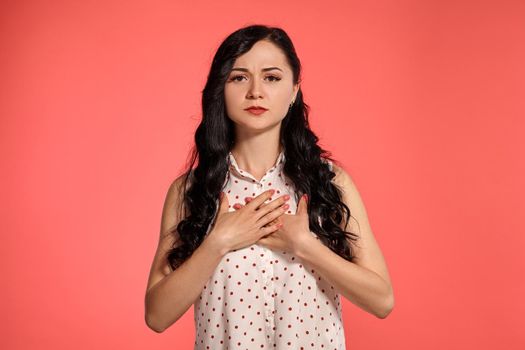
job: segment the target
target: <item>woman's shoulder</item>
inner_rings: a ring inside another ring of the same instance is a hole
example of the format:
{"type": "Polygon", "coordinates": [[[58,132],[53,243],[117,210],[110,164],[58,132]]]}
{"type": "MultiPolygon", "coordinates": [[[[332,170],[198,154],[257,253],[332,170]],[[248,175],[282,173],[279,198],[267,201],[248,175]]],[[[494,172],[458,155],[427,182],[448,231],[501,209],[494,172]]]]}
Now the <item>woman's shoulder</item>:
{"type": "Polygon", "coordinates": [[[181,174],[177,175],[173,181],[172,179],[171,187],[173,187],[177,189],[178,190],[182,190],[183,187],[187,190],[189,186],[187,185],[191,184],[191,182],[193,179],[193,169],[190,169],[185,171],[181,174]]]}
{"type": "Polygon", "coordinates": [[[348,188],[349,187],[354,187],[355,184],[352,178],[348,172],[344,167],[344,166],[329,159],[324,158],[324,162],[328,163],[330,169],[335,175],[332,181],[336,184],[340,186],[348,188]]]}

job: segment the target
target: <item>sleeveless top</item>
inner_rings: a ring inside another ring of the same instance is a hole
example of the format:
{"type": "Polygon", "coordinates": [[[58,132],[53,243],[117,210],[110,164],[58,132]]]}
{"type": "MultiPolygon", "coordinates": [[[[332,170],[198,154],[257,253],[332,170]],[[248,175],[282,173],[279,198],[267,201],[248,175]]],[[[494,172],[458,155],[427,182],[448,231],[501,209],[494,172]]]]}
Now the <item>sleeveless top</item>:
{"type": "MultiPolygon", "coordinates": [[[[195,343],[194,350],[209,349],[320,349],[345,350],[345,339],[340,296],[333,287],[311,268],[306,266],[294,255],[283,251],[274,251],[256,243],[244,248],[230,251],[222,258],[194,304],[195,343]]],[[[286,178],[282,171],[285,159],[283,150],[273,167],[259,180],[246,171],[239,168],[231,152],[227,156],[229,168],[223,188],[229,202],[229,212],[234,211],[234,203],[245,204],[244,197],[255,197],[266,190],[275,189],[274,197],[270,198],[267,202],[287,193],[291,196],[287,202],[290,206],[286,214],[295,214],[297,206],[293,184],[286,178]]]]}

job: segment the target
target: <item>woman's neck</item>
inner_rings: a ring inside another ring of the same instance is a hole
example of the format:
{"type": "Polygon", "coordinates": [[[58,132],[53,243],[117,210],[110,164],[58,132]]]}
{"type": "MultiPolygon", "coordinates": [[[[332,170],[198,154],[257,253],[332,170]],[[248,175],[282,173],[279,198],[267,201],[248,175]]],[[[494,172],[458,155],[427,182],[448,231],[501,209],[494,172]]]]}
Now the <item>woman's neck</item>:
{"type": "Polygon", "coordinates": [[[230,150],[239,168],[246,171],[252,175],[257,179],[261,179],[267,171],[274,166],[282,149],[282,145],[277,144],[255,147],[255,145],[243,144],[237,144],[230,150]]]}

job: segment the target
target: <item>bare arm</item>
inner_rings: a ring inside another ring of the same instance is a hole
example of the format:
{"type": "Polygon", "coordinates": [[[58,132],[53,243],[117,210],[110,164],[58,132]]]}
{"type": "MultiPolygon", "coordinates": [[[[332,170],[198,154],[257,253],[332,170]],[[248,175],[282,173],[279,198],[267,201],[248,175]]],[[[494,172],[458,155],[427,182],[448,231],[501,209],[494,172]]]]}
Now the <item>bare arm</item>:
{"type": "Polygon", "coordinates": [[[145,319],[148,327],[157,332],[162,332],[175,322],[185,313],[198,297],[210,277],[222,258],[226,253],[223,248],[208,236],[186,261],[173,272],[166,260],[168,250],[174,241],[173,235],[168,234],[168,230],[179,222],[184,214],[181,213],[182,195],[182,175],[170,187],[164,204],[159,242],[150,272],[145,299],[145,319]]]}
{"type": "MultiPolygon", "coordinates": [[[[350,209],[355,222],[350,221],[350,230],[360,236],[358,244],[355,248],[356,258],[355,263],[347,261],[333,252],[319,241],[308,235],[309,239],[301,244],[297,256],[307,265],[314,269],[343,294],[346,298],[359,307],[380,318],[388,317],[394,306],[394,297],[392,285],[385,260],[378,244],[374,236],[369,222],[364,204],[354,182],[348,173],[343,169],[334,165],[335,176],[334,181],[343,191],[343,200],[350,209]]],[[[344,221],[341,226],[344,230],[344,221]]]]}

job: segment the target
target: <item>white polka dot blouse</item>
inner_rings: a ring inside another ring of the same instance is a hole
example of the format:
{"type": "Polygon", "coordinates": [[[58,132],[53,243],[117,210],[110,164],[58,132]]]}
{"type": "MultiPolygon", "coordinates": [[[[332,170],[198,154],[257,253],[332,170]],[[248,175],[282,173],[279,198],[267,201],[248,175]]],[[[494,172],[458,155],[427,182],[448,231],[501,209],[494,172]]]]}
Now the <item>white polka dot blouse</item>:
{"type": "MultiPolygon", "coordinates": [[[[231,251],[224,256],[207,282],[194,305],[195,339],[194,350],[209,349],[237,349],[241,350],[266,349],[320,349],[341,350],[345,349],[345,340],[340,296],[333,287],[312,269],[306,266],[294,255],[281,251],[274,251],[256,243],[247,247],[231,251]]],[[[290,198],[287,202],[290,206],[286,214],[294,214],[297,208],[293,185],[285,176],[282,171],[285,159],[283,150],[273,167],[259,180],[246,171],[239,168],[231,152],[227,156],[229,169],[223,190],[228,197],[230,206],[229,211],[234,211],[233,204],[238,203],[245,204],[244,197],[255,197],[266,190],[275,189],[275,196],[289,194],[290,198]]]]}

